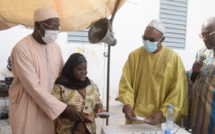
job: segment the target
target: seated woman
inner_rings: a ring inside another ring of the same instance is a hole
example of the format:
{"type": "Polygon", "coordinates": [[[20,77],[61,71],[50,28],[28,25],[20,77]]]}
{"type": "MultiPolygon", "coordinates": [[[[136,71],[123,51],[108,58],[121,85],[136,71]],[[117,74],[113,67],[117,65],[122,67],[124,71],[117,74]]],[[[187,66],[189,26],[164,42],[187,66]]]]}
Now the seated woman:
{"type": "MultiPolygon", "coordinates": [[[[57,120],[57,124],[56,133],[59,134],[96,134],[95,113],[106,112],[103,108],[102,103],[99,97],[100,97],[99,89],[95,83],[87,77],[87,62],[85,58],[82,54],[78,53],[73,53],[69,58],[65,64],[65,66],[63,67],[61,76],[56,79],[55,85],[53,89],[52,94],[57,98],[68,105],[73,105],[80,113],[84,120],[83,122],[78,122],[72,121],[66,118],[60,117],[57,120]]],[[[102,118],[104,118],[109,117],[106,115],[98,115],[102,118]]]]}

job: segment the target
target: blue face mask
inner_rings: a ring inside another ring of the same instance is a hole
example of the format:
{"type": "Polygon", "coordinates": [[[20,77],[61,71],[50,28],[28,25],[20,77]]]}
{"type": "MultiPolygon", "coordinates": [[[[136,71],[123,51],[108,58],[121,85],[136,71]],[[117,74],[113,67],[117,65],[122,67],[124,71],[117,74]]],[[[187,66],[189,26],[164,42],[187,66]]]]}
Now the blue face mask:
{"type": "Polygon", "coordinates": [[[148,40],[143,40],[144,48],[149,52],[153,52],[157,50],[158,46],[157,46],[159,41],[157,42],[151,42],[148,40]]]}

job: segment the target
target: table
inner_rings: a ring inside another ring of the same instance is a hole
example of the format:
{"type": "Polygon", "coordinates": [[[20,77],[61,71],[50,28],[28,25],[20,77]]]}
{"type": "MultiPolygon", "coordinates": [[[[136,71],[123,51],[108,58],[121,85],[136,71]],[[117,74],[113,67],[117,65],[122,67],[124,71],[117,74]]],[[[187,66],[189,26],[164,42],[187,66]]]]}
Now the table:
{"type": "Polygon", "coordinates": [[[7,104],[7,100],[8,102],[9,103],[9,95],[8,93],[9,87],[8,85],[4,83],[0,83],[0,117],[1,121],[3,119],[8,119],[8,113],[9,115],[8,109],[9,111],[8,106],[9,104],[7,104]]]}
{"type": "MultiPolygon", "coordinates": [[[[145,124],[129,124],[125,125],[111,126],[103,126],[101,129],[101,134],[164,134],[164,130],[166,129],[166,123],[163,123],[156,126],[145,124]]],[[[178,126],[179,125],[174,124],[172,129],[171,134],[190,134],[190,133],[183,129],[178,126]]]]}
{"type": "Polygon", "coordinates": [[[9,96],[8,91],[8,89],[3,89],[5,90],[1,89],[0,92],[0,98],[3,97],[8,97],[9,96]]]}
{"type": "Polygon", "coordinates": [[[0,83],[0,97],[8,97],[9,96],[8,92],[9,88],[9,86],[4,83],[0,83]]]}

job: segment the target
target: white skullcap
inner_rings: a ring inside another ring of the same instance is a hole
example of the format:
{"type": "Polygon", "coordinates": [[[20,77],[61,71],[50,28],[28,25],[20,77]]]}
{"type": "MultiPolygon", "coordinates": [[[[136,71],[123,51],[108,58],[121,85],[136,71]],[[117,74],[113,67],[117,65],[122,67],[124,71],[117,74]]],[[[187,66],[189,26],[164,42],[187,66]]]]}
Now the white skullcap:
{"type": "Polygon", "coordinates": [[[42,21],[52,18],[59,18],[59,16],[57,12],[54,8],[49,8],[41,7],[43,8],[36,9],[34,13],[33,19],[34,23],[36,21],[42,21]]]}
{"type": "Polygon", "coordinates": [[[159,31],[163,34],[164,34],[165,30],[165,28],[163,24],[158,20],[152,20],[148,25],[147,27],[151,27],[154,28],[159,31]]]}

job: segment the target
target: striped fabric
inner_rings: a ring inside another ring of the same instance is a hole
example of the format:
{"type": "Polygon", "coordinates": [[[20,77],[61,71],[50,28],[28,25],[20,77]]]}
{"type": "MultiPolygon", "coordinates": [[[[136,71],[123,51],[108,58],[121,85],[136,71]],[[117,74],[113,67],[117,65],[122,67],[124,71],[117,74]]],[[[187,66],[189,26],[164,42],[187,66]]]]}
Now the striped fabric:
{"type": "MultiPolygon", "coordinates": [[[[215,72],[215,68],[214,51],[212,50],[207,50],[203,53],[206,55],[206,59],[204,61],[205,64],[202,68],[194,83],[192,91],[191,112],[191,123],[192,133],[195,134],[215,134],[215,129],[214,131],[215,123],[215,76],[214,78],[215,72]]],[[[200,54],[207,48],[202,48],[197,52],[196,56],[196,60],[199,60],[200,54]]]]}

